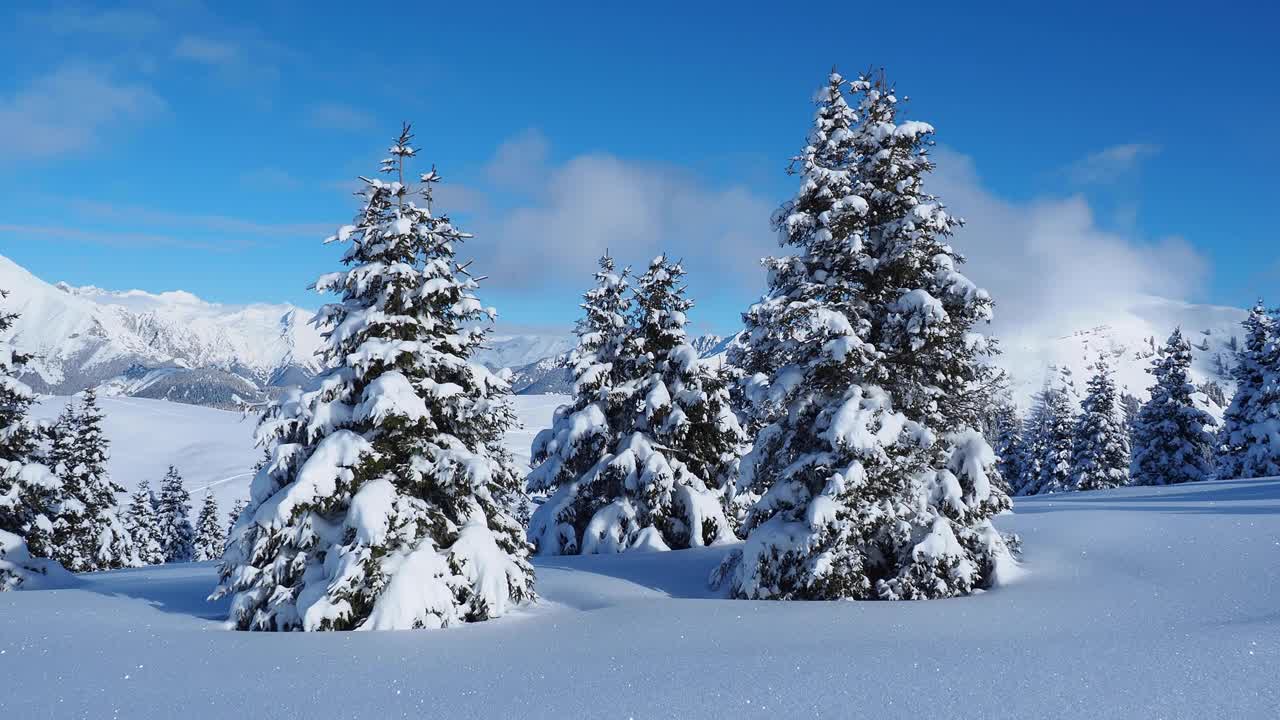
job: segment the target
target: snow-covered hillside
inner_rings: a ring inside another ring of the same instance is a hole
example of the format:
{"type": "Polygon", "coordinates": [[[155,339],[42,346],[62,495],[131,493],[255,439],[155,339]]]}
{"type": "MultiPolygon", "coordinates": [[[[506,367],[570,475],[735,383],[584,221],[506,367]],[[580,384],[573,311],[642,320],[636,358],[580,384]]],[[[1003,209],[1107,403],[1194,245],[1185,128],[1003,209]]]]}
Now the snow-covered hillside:
{"type": "Polygon", "coordinates": [[[963,599],[916,602],[756,602],[718,599],[704,583],[725,549],[537,559],[538,605],[504,619],[443,630],[262,635],[223,630],[228,604],[205,602],[216,576],[210,564],[164,566],[87,576],[79,589],[0,593],[0,717],[218,718],[236,714],[287,718],[856,717],[879,718],[1273,718],[1280,714],[1280,572],[1280,478],[1021,498],[1014,514],[996,518],[1000,528],[1020,533],[1025,543],[1024,576],[1015,584],[963,599]]]}
{"type": "MultiPolygon", "coordinates": [[[[1032,394],[1039,390],[1053,366],[1070,370],[1081,392],[1090,373],[1089,366],[1103,355],[1114,370],[1117,388],[1145,400],[1152,379],[1147,372],[1153,358],[1175,327],[1181,327],[1192,347],[1192,378],[1200,386],[1213,380],[1223,389],[1228,400],[1234,388],[1230,373],[1236,345],[1242,338],[1241,323],[1248,312],[1237,308],[1192,304],[1150,296],[1115,314],[1107,325],[1079,329],[1066,335],[1000,337],[1002,355],[997,362],[1012,376],[1015,398],[1025,407],[1032,394]]],[[[1219,418],[1223,409],[1210,404],[1207,408],[1219,418]]]]}

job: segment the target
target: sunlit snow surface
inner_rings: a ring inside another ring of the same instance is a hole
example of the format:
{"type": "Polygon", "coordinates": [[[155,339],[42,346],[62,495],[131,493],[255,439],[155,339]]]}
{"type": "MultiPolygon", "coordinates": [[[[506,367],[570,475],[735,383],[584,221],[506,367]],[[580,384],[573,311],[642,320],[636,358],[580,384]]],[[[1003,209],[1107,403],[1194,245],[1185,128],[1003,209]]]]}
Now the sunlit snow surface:
{"type": "MultiPolygon", "coordinates": [[[[212,565],[180,565],[88,575],[81,589],[0,593],[0,718],[91,717],[168,718],[470,718],[933,717],[1012,718],[1275,718],[1280,712],[1280,478],[1017,499],[1016,514],[997,517],[997,526],[1022,534],[1026,575],[1013,585],[967,599],[905,603],[774,603],[723,600],[706,589],[705,579],[725,549],[536,560],[541,603],[502,620],[438,631],[280,635],[230,632],[221,628],[227,605],[203,601],[215,581],[212,565]]],[[[109,420],[118,455],[153,438],[156,468],[170,461],[165,443],[187,431],[161,402],[154,416],[138,410],[131,441],[109,420]]],[[[256,452],[228,448],[225,463],[215,447],[186,445],[188,484],[194,488],[231,470],[233,450],[251,462],[256,452]]],[[[511,442],[524,445],[554,408],[554,398],[519,399],[529,427],[511,442]]],[[[248,437],[248,429],[223,412],[225,438],[248,437]]]]}

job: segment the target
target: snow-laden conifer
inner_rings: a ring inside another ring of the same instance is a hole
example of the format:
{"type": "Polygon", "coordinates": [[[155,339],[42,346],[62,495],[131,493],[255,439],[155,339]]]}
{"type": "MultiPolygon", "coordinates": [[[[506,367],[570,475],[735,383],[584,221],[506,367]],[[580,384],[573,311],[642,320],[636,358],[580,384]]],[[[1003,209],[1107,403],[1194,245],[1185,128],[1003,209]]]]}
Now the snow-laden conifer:
{"type": "MultiPolygon", "coordinates": [[[[34,461],[33,455],[37,448],[38,432],[28,414],[35,397],[31,389],[17,377],[29,357],[15,350],[7,334],[19,316],[0,310],[0,591],[49,587],[70,582],[70,575],[52,558],[53,522],[61,508],[62,481],[44,465],[34,461]]],[[[9,295],[0,289],[0,301],[9,295]]]]}
{"type": "Polygon", "coordinates": [[[1195,390],[1189,376],[1191,360],[1190,346],[1179,329],[1175,329],[1160,353],[1154,358],[1150,372],[1154,379],[1149,400],[1143,405],[1135,422],[1130,471],[1133,485],[1170,485],[1207,479],[1212,471],[1213,438],[1207,430],[1214,422],[1211,416],[1196,405],[1192,396],[1195,390]]]}
{"type": "Polygon", "coordinates": [[[600,476],[593,472],[600,460],[612,453],[620,438],[630,396],[626,387],[632,368],[626,359],[631,333],[629,268],[617,269],[614,259],[607,254],[600,259],[594,286],[583,295],[583,316],[574,328],[579,342],[568,358],[574,375],[573,401],[556,409],[551,426],[538,432],[532,444],[531,462],[535,464],[526,481],[529,492],[552,494],[532,516],[527,536],[540,554],[578,554],[585,529],[604,501],[605,491],[595,485],[600,476]]]}
{"type": "Polygon", "coordinates": [[[981,360],[995,348],[971,328],[989,316],[991,299],[956,269],[961,259],[946,240],[958,224],[922,186],[923,178],[933,167],[927,151],[933,129],[925,123],[898,121],[898,98],[884,82],[861,77],[849,85],[860,100],[856,112],[845,102],[843,78],[834,72],[819,98],[815,126],[800,158],[801,189],[776,220],[785,243],[798,249],[797,255],[768,260],[769,293],[744,316],[750,350],[744,354],[753,417],[763,426],[742,466],[742,484],[763,495],[746,517],[746,544],[717,572],[738,598],[928,598],[961,595],[990,584],[1011,553],[989,518],[1010,506],[997,478],[996,455],[976,427],[988,401],[977,391],[992,380],[981,360]]]}
{"type": "Polygon", "coordinates": [[[407,125],[382,165],[387,180],[364,178],[363,205],[353,224],[341,228],[330,241],[346,244],[345,270],[319,278],[316,290],[340,294],[340,302],[324,306],[317,317],[326,341],[321,355],[327,366],[311,390],[290,392],[267,409],[258,436],[270,455],[252,482],[250,503],[235,525],[220,568],[221,583],[214,596],[232,595],[231,620],[241,630],[319,630],[431,628],[498,617],[535,594],[523,530],[509,514],[521,495],[520,478],[501,440],[515,419],[506,382],[470,359],[484,341],[495,313],[476,300],[477,283],[456,260],[457,246],[469,237],[432,206],[432,191],[440,179],[434,170],[422,175],[416,191],[405,184],[405,164],[416,154],[407,125]]]}
{"type": "Polygon", "coordinates": [[[91,388],[84,392],[78,407],[73,399],[51,428],[48,463],[64,482],[64,496],[61,510],[54,524],[54,557],[66,568],[74,572],[89,572],[138,565],[140,560],[136,557],[131,536],[119,518],[119,498],[125,491],[112,480],[106,468],[109,445],[102,428],[103,414],[98,404],[95,390],[91,388]]]}
{"type": "Polygon", "coordinates": [[[155,507],[149,482],[143,478],[132,495],[124,516],[124,524],[131,537],[139,565],[155,565],[164,563],[166,559],[164,540],[158,514],[155,507]]]}
{"type": "Polygon", "coordinates": [[[194,561],[204,561],[221,559],[225,548],[225,539],[224,530],[216,501],[211,492],[206,491],[201,510],[197,520],[194,547],[194,561]]]}
{"type": "Polygon", "coordinates": [[[1094,371],[1088,382],[1088,391],[1082,403],[1082,410],[1074,429],[1071,469],[1071,488],[1082,491],[1114,488],[1128,483],[1130,450],[1128,442],[1128,435],[1120,409],[1111,370],[1104,359],[1100,358],[1092,367],[1094,371]]]}
{"type": "Polygon", "coordinates": [[[1236,362],[1232,371],[1236,386],[1236,391],[1224,415],[1223,427],[1219,432],[1219,451],[1215,473],[1219,479],[1249,478],[1280,475],[1280,336],[1275,321],[1259,300],[1244,322],[1245,342],[1236,353],[1236,362]]]}
{"type": "Polygon", "coordinates": [[[556,489],[531,519],[530,536],[542,553],[617,552],[632,549],[679,549],[729,541],[734,537],[723,501],[735,479],[743,434],[730,408],[726,382],[719,372],[701,363],[686,334],[687,314],[692,304],[684,295],[681,266],[660,255],[637,281],[631,305],[616,294],[621,288],[608,258],[603,259],[597,287],[587,293],[575,367],[583,368],[574,403],[559,410],[553,426],[535,439],[534,459],[541,464],[530,474],[530,489],[556,489]]]}
{"type": "Polygon", "coordinates": [[[1071,489],[1072,456],[1074,437],[1076,396],[1070,373],[1050,365],[1043,388],[1033,397],[1032,406],[1024,426],[1023,475],[1015,492],[1022,496],[1062,492],[1071,489]]]}
{"type": "Polygon", "coordinates": [[[161,481],[157,512],[166,562],[190,562],[194,556],[195,531],[190,521],[191,503],[190,495],[177,468],[171,465],[161,481]]]}
{"type": "Polygon", "coordinates": [[[231,537],[240,516],[243,512],[248,503],[245,499],[237,499],[233,504],[227,515],[227,523],[224,534],[224,542],[231,537]]]}
{"type": "Polygon", "coordinates": [[[991,438],[990,442],[997,457],[997,466],[1004,490],[1008,493],[1016,492],[1020,480],[1024,475],[1023,463],[1025,455],[1023,443],[1023,420],[1014,402],[1008,397],[1000,397],[996,401],[987,420],[984,424],[984,436],[991,438]]]}

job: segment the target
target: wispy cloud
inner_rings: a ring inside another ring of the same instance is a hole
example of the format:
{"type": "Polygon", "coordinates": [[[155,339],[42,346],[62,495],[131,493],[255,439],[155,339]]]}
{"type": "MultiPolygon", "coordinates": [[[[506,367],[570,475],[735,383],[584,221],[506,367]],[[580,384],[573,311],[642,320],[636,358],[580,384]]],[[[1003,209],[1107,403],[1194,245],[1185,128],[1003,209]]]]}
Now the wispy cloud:
{"type": "Polygon", "coordinates": [[[250,236],[264,238],[317,237],[333,231],[331,225],[311,223],[266,223],[220,214],[183,213],[132,205],[122,205],[85,200],[71,200],[68,206],[80,217],[101,222],[126,223],[131,226],[144,226],[169,229],[181,233],[206,232],[250,236]]]}
{"type": "Polygon", "coordinates": [[[92,147],[98,142],[100,134],[108,128],[143,119],[165,108],[165,103],[149,88],[140,84],[119,82],[102,70],[86,66],[66,66],[37,78],[9,98],[0,97],[0,158],[49,157],[92,147]]]}
{"type": "Polygon", "coordinates": [[[369,113],[342,103],[318,103],[307,107],[304,113],[306,121],[311,126],[323,129],[346,131],[358,131],[370,129],[375,125],[375,118],[369,113]]]}
{"type": "Polygon", "coordinates": [[[0,224],[0,236],[12,237],[15,244],[25,242],[41,243],[62,241],[84,243],[121,248],[153,247],[194,249],[227,252],[242,250],[255,244],[253,240],[233,239],[201,240],[165,234],[155,234],[127,231],[101,230],[59,225],[0,224]]]}
{"type": "Polygon", "coordinates": [[[180,39],[174,50],[174,57],[214,66],[223,66],[240,62],[242,55],[242,51],[238,45],[201,36],[187,35],[180,39]]]}
{"type": "Polygon", "coordinates": [[[151,11],[135,8],[109,8],[99,9],[74,6],[62,6],[19,14],[19,21],[23,26],[36,29],[47,34],[62,36],[81,34],[115,36],[131,38],[153,33],[161,29],[165,23],[151,11]]]}
{"type": "Polygon", "coordinates": [[[1071,164],[1066,170],[1067,177],[1074,183],[1080,185],[1102,185],[1114,183],[1130,175],[1139,169],[1143,161],[1157,155],[1160,151],[1159,146],[1140,143],[1132,143],[1112,146],[1091,154],[1071,164]]]}

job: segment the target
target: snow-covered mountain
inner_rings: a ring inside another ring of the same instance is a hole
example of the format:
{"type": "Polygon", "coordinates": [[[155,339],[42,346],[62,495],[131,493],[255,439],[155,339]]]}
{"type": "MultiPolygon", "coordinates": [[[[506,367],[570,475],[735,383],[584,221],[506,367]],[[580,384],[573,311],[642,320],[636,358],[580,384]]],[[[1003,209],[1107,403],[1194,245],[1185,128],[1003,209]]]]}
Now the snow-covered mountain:
{"type": "Polygon", "coordinates": [[[1032,394],[1041,388],[1053,366],[1070,370],[1077,389],[1083,392],[1092,364],[1102,355],[1114,370],[1117,388],[1144,400],[1152,380],[1147,370],[1174,328],[1179,327],[1192,346],[1192,380],[1208,395],[1216,394],[1209,384],[1216,384],[1223,394],[1216,401],[1206,402],[1206,409],[1220,419],[1222,412],[1221,401],[1230,399],[1235,387],[1230,374],[1237,345],[1242,339],[1241,323],[1248,313],[1244,309],[1195,304],[1155,297],[1144,297],[1115,313],[1105,325],[1077,329],[1071,333],[1042,336],[1035,334],[1000,338],[1002,353],[997,363],[1011,375],[1015,399],[1026,408],[1032,394]]]}
{"type": "MultiPolygon", "coordinates": [[[[279,387],[305,383],[317,369],[314,352],[321,342],[308,311],[289,305],[260,304],[231,306],[207,302],[187,292],[116,291],[46,283],[0,254],[0,288],[12,291],[3,308],[23,314],[14,329],[18,348],[36,356],[25,379],[43,393],[68,394],[92,385],[101,387],[106,394],[165,399],[218,407],[234,407],[263,400],[279,387]]],[[[1233,386],[1229,373],[1245,310],[1145,297],[1114,313],[1105,325],[1076,329],[1070,333],[1025,331],[1016,335],[999,334],[1002,352],[998,362],[1012,376],[1015,399],[1025,406],[1054,366],[1069,368],[1081,390],[1096,357],[1104,354],[1115,370],[1117,387],[1144,399],[1150,379],[1145,370],[1173,327],[1180,327],[1193,344],[1193,379],[1203,388],[1215,382],[1229,399],[1233,386]]],[[[572,384],[564,359],[576,340],[570,333],[495,334],[476,359],[493,369],[510,368],[514,391],[524,394],[566,393],[572,384]]],[[[723,357],[734,337],[704,335],[691,340],[702,357],[723,357]]],[[[1222,413],[1210,403],[1210,412],[1222,413]]]]}
{"type": "Polygon", "coordinates": [[[276,387],[309,379],[317,368],[314,354],[321,337],[309,323],[310,313],[290,305],[261,304],[230,306],[207,302],[186,292],[149,293],[137,290],[119,292],[44,282],[6,257],[0,255],[0,288],[10,292],[3,309],[21,314],[12,332],[19,349],[34,355],[24,379],[40,392],[64,394],[99,385],[109,394],[161,398],[211,406],[232,407],[263,400],[276,387]]]}

